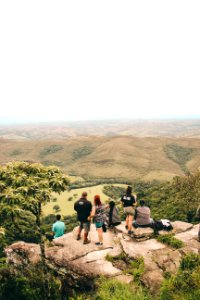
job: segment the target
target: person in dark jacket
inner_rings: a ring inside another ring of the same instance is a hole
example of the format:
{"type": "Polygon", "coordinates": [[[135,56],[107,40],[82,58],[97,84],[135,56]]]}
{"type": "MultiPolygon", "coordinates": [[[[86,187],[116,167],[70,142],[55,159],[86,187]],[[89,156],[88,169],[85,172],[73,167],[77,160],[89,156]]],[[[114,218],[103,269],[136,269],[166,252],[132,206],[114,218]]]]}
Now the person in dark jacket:
{"type": "Polygon", "coordinates": [[[136,194],[134,197],[132,194],[132,187],[128,186],[125,194],[121,198],[121,202],[124,208],[124,212],[126,216],[126,229],[128,229],[128,234],[132,234],[133,231],[132,230],[133,226],[132,228],[133,219],[135,212],[135,206],[137,202],[136,199],[136,194]]]}
{"type": "Polygon", "coordinates": [[[87,199],[87,193],[83,191],[82,196],[78,201],[76,201],[74,205],[74,209],[77,213],[77,217],[80,222],[80,227],[79,225],[78,231],[77,240],[80,240],[81,238],[81,232],[83,228],[84,230],[84,239],[83,244],[87,244],[90,243],[90,240],[88,240],[88,234],[90,230],[90,222],[88,219],[88,218],[90,215],[92,209],[92,205],[90,201],[88,200],[87,199]]]}

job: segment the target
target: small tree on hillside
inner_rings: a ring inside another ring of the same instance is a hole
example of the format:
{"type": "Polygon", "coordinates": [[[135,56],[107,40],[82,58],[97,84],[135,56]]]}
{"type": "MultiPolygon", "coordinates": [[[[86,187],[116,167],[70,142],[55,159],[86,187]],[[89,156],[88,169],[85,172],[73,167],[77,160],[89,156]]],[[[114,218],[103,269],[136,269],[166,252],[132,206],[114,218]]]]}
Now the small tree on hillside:
{"type": "MultiPolygon", "coordinates": [[[[22,213],[31,212],[35,216],[35,220],[39,233],[39,242],[41,250],[41,259],[44,266],[45,266],[45,260],[44,241],[41,229],[41,223],[42,205],[52,200],[53,198],[53,192],[61,193],[67,189],[69,182],[68,178],[56,167],[44,167],[43,165],[35,163],[17,162],[9,163],[5,166],[0,168],[0,215],[4,218],[10,218],[17,228],[18,226],[18,221],[22,213]]],[[[46,299],[49,299],[48,294],[46,299]]]]}

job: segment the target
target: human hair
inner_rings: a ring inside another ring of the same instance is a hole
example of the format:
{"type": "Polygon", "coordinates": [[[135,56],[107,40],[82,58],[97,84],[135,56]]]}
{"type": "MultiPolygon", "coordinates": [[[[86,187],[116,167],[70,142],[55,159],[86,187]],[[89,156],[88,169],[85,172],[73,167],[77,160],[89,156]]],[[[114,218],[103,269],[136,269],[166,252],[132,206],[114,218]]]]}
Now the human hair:
{"type": "Polygon", "coordinates": [[[130,186],[128,186],[126,191],[126,195],[129,196],[132,194],[132,187],[130,186]]]}
{"type": "Polygon", "coordinates": [[[114,201],[110,201],[109,204],[110,210],[112,207],[112,210],[115,205],[115,202],[114,201]]]}
{"type": "Polygon", "coordinates": [[[140,199],[140,205],[143,206],[145,205],[145,202],[143,198],[141,201],[140,199]]]}
{"type": "Polygon", "coordinates": [[[87,196],[87,192],[83,192],[82,195],[82,197],[86,198],[87,196]]]}
{"type": "Polygon", "coordinates": [[[57,214],[59,215],[56,215],[56,219],[59,220],[61,219],[61,215],[57,214]]]}
{"type": "Polygon", "coordinates": [[[94,204],[97,206],[101,206],[102,204],[100,198],[100,196],[99,195],[95,195],[94,198],[94,204]]]}
{"type": "Polygon", "coordinates": [[[113,223],[112,222],[112,220],[113,210],[115,206],[115,202],[114,201],[110,201],[109,204],[109,209],[110,207],[109,214],[109,224],[113,223]]]}

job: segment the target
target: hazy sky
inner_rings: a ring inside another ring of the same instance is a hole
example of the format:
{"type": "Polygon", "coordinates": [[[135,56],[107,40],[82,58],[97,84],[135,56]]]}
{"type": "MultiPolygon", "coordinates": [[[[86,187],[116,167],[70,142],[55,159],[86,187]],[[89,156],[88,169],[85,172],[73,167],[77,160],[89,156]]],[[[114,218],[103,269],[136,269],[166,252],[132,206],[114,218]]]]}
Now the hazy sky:
{"type": "Polygon", "coordinates": [[[125,1],[94,0],[68,1],[21,0],[7,1],[1,0],[0,8],[0,122],[7,120],[30,121],[40,121],[129,118],[144,118],[200,115],[200,1],[152,0],[125,1]]]}

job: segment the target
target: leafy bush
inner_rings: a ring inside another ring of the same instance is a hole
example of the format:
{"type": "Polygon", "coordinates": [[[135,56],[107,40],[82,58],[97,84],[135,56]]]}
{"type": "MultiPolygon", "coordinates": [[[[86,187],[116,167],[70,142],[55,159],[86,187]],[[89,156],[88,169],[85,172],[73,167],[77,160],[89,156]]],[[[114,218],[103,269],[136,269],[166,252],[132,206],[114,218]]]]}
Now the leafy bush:
{"type": "Polygon", "coordinates": [[[177,275],[174,275],[167,279],[165,279],[161,288],[160,296],[160,300],[195,300],[200,299],[200,255],[192,254],[188,254],[182,261],[178,272],[177,275]]]}
{"type": "Polygon", "coordinates": [[[20,271],[13,273],[11,269],[5,265],[0,268],[0,299],[13,300],[41,300],[45,299],[45,296],[43,287],[46,279],[48,282],[48,287],[49,291],[50,299],[61,299],[61,293],[59,281],[53,275],[50,271],[45,275],[39,265],[36,267],[31,267],[27,270],[24,269],[20,271]]]}
{"type": "Polygon", "coordinates": [[[200,266],[200,255],[197,255],[193,253],[186,255],[182,260],[180,265],[180,269],[184,271],[185,270],[192,270],[197,267],[200,266]]]}

